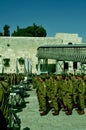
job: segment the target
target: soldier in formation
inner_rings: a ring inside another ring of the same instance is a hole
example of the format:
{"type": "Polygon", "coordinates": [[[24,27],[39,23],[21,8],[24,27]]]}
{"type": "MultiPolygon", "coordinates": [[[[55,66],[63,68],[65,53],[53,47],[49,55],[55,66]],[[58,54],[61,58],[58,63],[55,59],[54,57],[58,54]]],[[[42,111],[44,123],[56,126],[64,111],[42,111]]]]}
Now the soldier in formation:
{"type": "Polygon", "coordinates": [[[37,85],[38,85],[37,88],[37,92],[36,90],[37,94],[37,95],[39,103],[39,109],[41,113],[39,114],[44,115],[47,113],[47,104],[46,91],[45,78],[43,77],[38,77],[38,81],[39,81],[37,85]]]}
{"type": "Polygon", "coordinates": [[[24,75],[22,74],[17,74],[15,73],[9,74],[3,73],[5,74],[0,74],[0,130],[7,130],[9,112],[9,101],[10,91],[12,87],[13,89],[13,86],[20,84],[20,82],[24,80],[24,75]]]}
{"type": "Polygon", "coordinates": [[[78,78],[78,99],[77,103],[78,107],[78,113],[80,114],[84,114],[85,102],[85,97],[86,87],[85,83],[82,78],[84,77],[81,76],[76,77],[78,78]]]}
{"type": "Polygon", "coordinates": [[[36,88],[37,96],[39,104],[39,108],[42,112],[41,115],[46,115],[47,113],[47,109],[48,111],[50,107],[52,110],[52,114],[54,115],[58,115],[60,110],[63,109],[61,110],[65,111],[66,115],[71,115],[73,109],[76,109],[79,114],[84,114],[85,112],[84,113],[86,98],[86,76],[78,75],[67,74],[65,75],[55,75],[43,74],[45,75],[40,76],[42,75],[37,76],[34,78],[33,79],[34,88],[36,88]]]}
{"type": "Polygon", "coordinates": [[[58,115],[59,113],[59,93],[58,95],[59,89],[59,85],[57,83],[59,82],[56,81],[57,77],[53,75],[54,76],[50,75],[49,79],[46,79],[45,84],[47,88],[47,93],[46,91],[47,95],[48,103],[50,101],[51,104],[50,105],[52,108],[53,113],[51,114],[55,115],[58,115]],[[49,84],[49,82],[50,82],[50,83],[49,84]]]}
{"type": "Polygon", "coordinates": [[[4,76],[2,75],[0,75],[0,124],[1,122],[0,126],[0,130],[7,130],[7,125],[8,111],[8,102],[9,88],[7,81],[6,83],[4,76]]]}

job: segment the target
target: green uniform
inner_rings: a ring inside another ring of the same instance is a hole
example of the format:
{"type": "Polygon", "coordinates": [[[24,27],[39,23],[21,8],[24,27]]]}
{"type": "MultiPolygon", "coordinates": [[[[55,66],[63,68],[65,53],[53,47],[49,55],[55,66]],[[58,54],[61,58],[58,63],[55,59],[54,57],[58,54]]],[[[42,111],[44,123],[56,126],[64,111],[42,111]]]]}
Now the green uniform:
{"type": "MultiPolygon", "coordinates": [[[[62,75],[58,75],[57,78],[57,87],[58,89],[57,94],[59,105],[60,110],[62,108],[64,108],[63,99],[65,103],[64,97],[65,93],[66,88],[65,90],[64,83],[64,81],[62,75]]],[[[65,86],[66,86],[66,85],[65,84],[65,86]]]]}
{"type": "Polygon", "coordinates": [[[77,81],[76,77],[73,77],[72,81],[73,87],[73,106],[76,107],[77,107],[78,97],[78,79],[77,81]]]}
{"type": "Polygon", "coordinates": [[[72,82],[69,78],[67,81],[66,88],[66,94],[67,106],[69,112],[71,110],[72,112],[73,106],[73,96],[72,98],[73,94],[73,87],[72,82]]]}
{"type": "Polygon", "coordinates": [[[59,87],[58,82],[54,79],[53,78],[52,85],[52,93],[51,98],[54,111],[59,111],[59,104],[58,99],[59,101],[59,87]]]}
{"type": "Polygon", "coordinates": [[[38,80],[36,75],[35,77],[32,78],[33,89],[37,89],[38,80]]]}
{"type": "Polygon", "coordinates": [[[0,81],[0,108],[3,113],[4,116],[6,120],[8,116],[8,93],[9,87],[7,83],[3,81],[0,81]]]}
{"type": "Polygon", "coordinates": [[[85,106],[85,84],[83,80],[79,80],[78,83],[78,106],[80,110],[84,110],[85,106]]]}
{"type": "Polygon", "coordinates": [[[67,82],[64,78],[62,81],[62,83],[60,92],[61,94],[61,99],[63,103],[63,106],[66,107],[67,107],[67,103],[66,94],[67,90],[66,92],[67,86],[67,82]]]}
{"type": "Polygon", "coordinates": [[[40,107],[42,111],[47,111],[46,97],[46,86],[44,81],[39,79],[37,86],[37,95],[39,103],[39,109],[40,107]]]}
{"type": "Polygon", "coordinates": [[[85,108],[86,106],[86,75],[85,75],[83,80],[85,84],[85,108]]]}
{"type": "Polygon", "coordinates": [[[52,89],[51,80],[50,79],[46,79],[45,83],[47,87],[47,93],[48,101],[51,101],[52,89]]]}

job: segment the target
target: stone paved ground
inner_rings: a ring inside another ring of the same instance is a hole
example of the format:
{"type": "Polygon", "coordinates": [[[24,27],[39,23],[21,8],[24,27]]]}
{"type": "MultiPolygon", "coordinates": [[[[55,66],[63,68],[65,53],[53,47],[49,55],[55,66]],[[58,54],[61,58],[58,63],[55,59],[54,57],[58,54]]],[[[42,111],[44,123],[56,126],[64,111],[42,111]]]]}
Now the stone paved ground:
{"type": "Polygon", "coordinates": [[[53,116],[51,111],[45,116],[40,116],[38,109],[38,103],[36,95],[35,90],[31,90],[30,92],[29,90],[30,97],[24,99],[28,102],[26,108],[23,109],[22,112],[18,113],[19,118],[20,116],[21,122],[21,130],[86,130],[86,110],[85,108],[85,113],[84,115],[80,115],[74,110],[73,109],[73,114],[69,116],[65,115],[66,114],[62,111],[59,112],[61,113],[57,116],[53,116]],[[28,129],[25,129],[26,128],[28,129]]]}

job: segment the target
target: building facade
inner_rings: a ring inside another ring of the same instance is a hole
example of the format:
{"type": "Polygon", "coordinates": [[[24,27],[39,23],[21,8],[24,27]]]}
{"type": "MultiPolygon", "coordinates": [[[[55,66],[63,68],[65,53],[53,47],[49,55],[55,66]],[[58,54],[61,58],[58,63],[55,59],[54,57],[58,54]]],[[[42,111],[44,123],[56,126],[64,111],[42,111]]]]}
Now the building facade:
{"type": "MultiPolygon", "coordinates": [[[[38,70],[37,69],[38,60],[36,55],[37,53],[37,48],[40,46],[44,45],[48,45],[55,44],[53,45],[57,44],[55,45],[62,44],[67,44],[71,42],[73,44],[82,44],[82,37],[81,37],[77,34],[60,33],[58,33],[54,36],[56,37],[0,37],[0,73],[14,73],[18,72],[21,73],[25,72],[25,71],[28,65],[29,70],[31,67],[32,69],[32,73],[37,73],[38,70]],[[19,58],[20,59],[23,58],[24,60],[24,64],[20,64],[19,62],[19,58]],[[27,61],[28,59],[29,63],[25,61],[27,61]]],[[[51,63],[55,61],[50,60],[51,63]]]]}

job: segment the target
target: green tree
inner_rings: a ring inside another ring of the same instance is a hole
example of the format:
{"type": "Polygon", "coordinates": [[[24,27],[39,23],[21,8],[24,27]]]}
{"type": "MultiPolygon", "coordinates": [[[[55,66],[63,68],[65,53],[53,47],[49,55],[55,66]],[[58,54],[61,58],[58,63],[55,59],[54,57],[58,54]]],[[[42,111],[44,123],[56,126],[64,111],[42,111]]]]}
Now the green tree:
{"type": "Polygon", "coordinates": [[[45,29],[41,26],[39,26],[35,24],[31,25],[33,26],[29,26],[25,28],[19,28],[19,26],[17,26],[17,31],[14,31],[12,34],[12,36],[23,36],[26,37],[24,36],[28,37],[26,36],[31,37],[46,37],[47,34],[45,29]]]}
{"type": "Polygon", "coordinates": [[[46,37],[47,33],[46,35],[46,30],[41,26],[39,26],[36,30],[35,35],[41,37],[46,37]]]}
{"type": "Polygon", "coordinates": [[[10,36],[10,31],[9,30],[10,26],[9,25],[5,25],[3,28],[4,32],[4,36],[10,36]]]}

